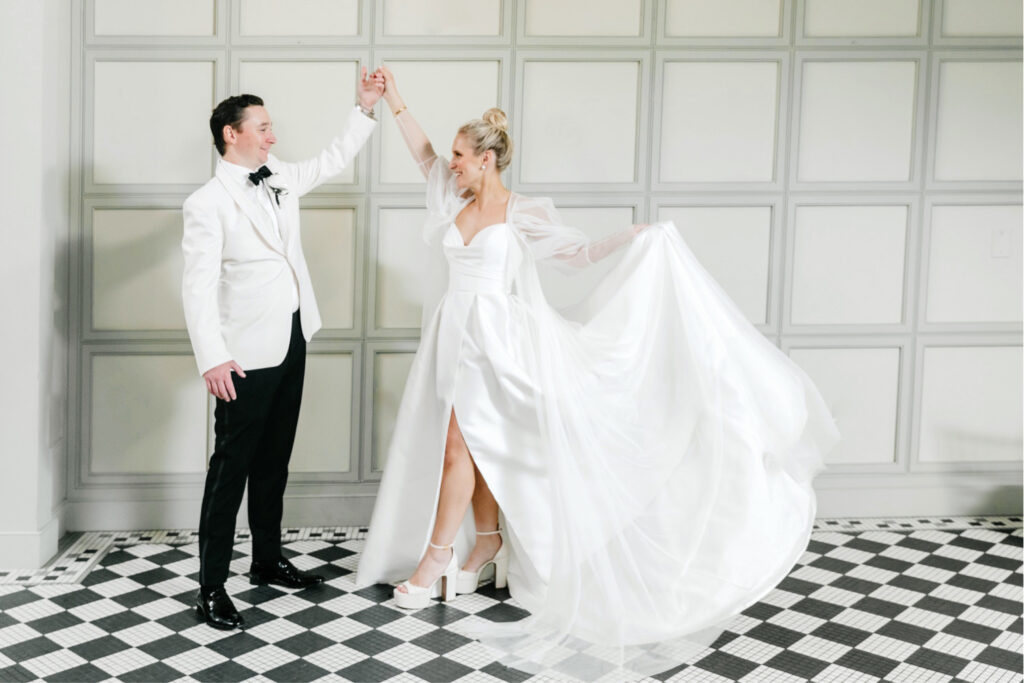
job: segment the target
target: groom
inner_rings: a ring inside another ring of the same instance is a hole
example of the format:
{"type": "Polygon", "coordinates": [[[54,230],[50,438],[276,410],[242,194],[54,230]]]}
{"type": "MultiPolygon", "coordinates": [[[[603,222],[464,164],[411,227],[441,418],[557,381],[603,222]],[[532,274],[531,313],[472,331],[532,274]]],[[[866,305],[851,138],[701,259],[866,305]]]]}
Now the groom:
{"type": "Polygon", "coordinates": [[[233,629],[243,623],[224,587],[229,571],[237,512],[248,479],[248,514],[252,540],[251,583],[303,588],[322,582],[324,577],[299,570],[281,555],[282,504],[302,394],[306,343],[322,325],[299,235],[299,197],[341,172],[355,157],[376,126],[373,109],[383,90],[383,77],[376,73],[368,77],[364,66],[357,90],[357,104],[348,116],[339,136],[314,159],[296,163],[281,162],[268,152],[276,142],[270,118],[259,97],[246,94],[230,97],[216,106],[209,121],[214,143],[220,155],[214,177],[189,197],[183,204],[185,265],[182,292],[187,327],[199,369],[210,393],[216,397],[214,452],[209,462],[199,524],[200,587],[196,608],[201,618],[218,629],[233,629]]]}

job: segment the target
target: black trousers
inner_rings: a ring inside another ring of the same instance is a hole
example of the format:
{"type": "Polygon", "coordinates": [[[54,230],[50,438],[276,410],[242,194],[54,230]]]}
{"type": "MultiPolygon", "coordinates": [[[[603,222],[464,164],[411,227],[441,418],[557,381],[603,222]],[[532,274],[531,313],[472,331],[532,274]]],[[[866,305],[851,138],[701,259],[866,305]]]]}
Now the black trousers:
{"type": "Polygon", "coordinates": [[[274,564],[281,556],[281,525],[284,491],[287,483],[288,467],[298,419],[304,378],[306,344],[302,333],[299,315],[297,310],[293,315],[290,342],[285,359],[279,366],[248,371],[245,378],[232,375],[237,399],[227,402],[217,398],[215,410],[215,448],[209,464],[202,503],[199,529],[200,585],[211,589],[224,583],[228,576],[233,547],[236,517],[248,479],[248,510],[254,561],[274,564]]]}

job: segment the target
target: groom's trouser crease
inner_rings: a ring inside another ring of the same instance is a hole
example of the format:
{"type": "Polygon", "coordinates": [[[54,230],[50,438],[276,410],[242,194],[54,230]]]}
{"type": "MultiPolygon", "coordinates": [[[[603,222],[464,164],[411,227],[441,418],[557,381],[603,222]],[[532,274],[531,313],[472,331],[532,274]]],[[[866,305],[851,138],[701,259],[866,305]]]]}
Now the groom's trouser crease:
{"type": "Polygon", "coordinates": [[[215,445],[207,474],[199,526],[200,584],[207,587],[219,586],[228,578],[237,513],[248,478],[249,493],[248,510],[254,561],[273,564],[280,557],[281,523],[284,490],[287,482],[288,464],[297,426],[304,376],[306,343],[302,333],[299,315],[297,310],[293,315],[290,344],[284,360],[276,367],[248,371],[245,378],[233,376],[237,398],[229,403],[217,398],[215,410],[215,445]]]}

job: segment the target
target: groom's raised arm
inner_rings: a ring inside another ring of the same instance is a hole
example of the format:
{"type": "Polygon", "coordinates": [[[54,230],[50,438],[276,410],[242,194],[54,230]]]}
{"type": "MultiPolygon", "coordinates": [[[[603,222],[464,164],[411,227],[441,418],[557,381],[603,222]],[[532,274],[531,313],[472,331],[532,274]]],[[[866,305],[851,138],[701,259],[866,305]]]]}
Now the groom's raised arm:
{"type": "Polygon", "coordinates": [[[356,106],[352,110],[344,124],[342,131],[325,150],[312,159],[300,162],[285,162],[277,160],[278,169],[274,169],[285,177],[291,189],[299,196],[303,195],[342,172],[351,162],[364,145],[378,123],[366,115],[356,106]]]}
{"type": "Polygon", "coordinates": [[[332,142],[330,146],[313,159],[296,163],[283,162],[277,161],[277,171],[285,175],[292,188],[300,197],[344,170],[361,149],[378,123],[373,115],[373,107],[380,98],[384,90],[384,78],[378,71],[368,77],[366,67],[362,67],[360,80],[357,85],[357,104],[350,112],[341,133],[332,142]]]}

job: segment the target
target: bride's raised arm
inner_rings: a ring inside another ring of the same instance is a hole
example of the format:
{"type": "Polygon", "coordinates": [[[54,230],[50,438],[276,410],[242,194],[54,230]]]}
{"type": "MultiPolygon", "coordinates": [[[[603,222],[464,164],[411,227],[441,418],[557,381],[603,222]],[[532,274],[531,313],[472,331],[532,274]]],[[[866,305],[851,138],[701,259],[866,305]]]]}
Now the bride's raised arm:
{"type": "Polygon", "coordinates": [[[437,156],[428,138],[413,116],[409,112],[397,89],[393,73],[385,65],[378,68],[385,78],[385,89],[383,97],[389,106],[398,127],[414,160],[424,177],[428,177],[429,172],[437,156]]]}

